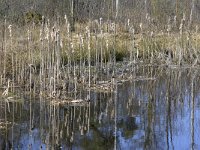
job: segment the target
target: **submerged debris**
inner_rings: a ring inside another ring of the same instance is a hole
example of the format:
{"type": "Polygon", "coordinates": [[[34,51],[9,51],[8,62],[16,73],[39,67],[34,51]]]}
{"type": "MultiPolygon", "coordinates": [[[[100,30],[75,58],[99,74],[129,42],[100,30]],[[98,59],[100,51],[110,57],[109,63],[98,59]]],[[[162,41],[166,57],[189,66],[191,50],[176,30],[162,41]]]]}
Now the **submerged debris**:
{"type": "Polygon", "coordinates": [[[6,129],[7,126],[12,124],[11,123],[11,122],[3,120],[0,120],[0,129],[6,129]]]}
{"type": "Polygon", "coordinates": [[[88,103],[89,101],[88,100],[78,99],[73,100],[67,99],[69,100],[65,99],[61,100],[62,99],[55,99],[51,101],[50,104],[53,105],[84,105],[88,103]]]}

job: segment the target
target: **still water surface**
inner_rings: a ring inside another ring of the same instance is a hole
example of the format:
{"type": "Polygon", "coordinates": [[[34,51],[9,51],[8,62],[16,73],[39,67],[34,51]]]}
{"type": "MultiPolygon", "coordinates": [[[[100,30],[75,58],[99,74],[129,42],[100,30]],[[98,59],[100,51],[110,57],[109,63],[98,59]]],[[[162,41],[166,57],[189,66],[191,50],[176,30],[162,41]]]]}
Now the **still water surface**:
{"type": "Polygon", "coordinates": [[[51,149],[96,150],[116,149],[123,150],[141,150],[145,149],[150,150],[177,150],[200,149],[200,92],[199,71],[196,69],[192,69],[160,67],[140,67],[135,70],[134,76],[140,77],[140,80],[133,80],[117,84],[113,92],[97,92],[91,91],[91,101],[87,103],[68,105],[67,104],[53,105],[48,98],[34,96],[21,91],[17,93],[21,100],[17,100],[7,103],[4,98],[0,98],[0,149],[17,149],[24,150],[31,149],[35,150],[42,149],[51,149]]]}

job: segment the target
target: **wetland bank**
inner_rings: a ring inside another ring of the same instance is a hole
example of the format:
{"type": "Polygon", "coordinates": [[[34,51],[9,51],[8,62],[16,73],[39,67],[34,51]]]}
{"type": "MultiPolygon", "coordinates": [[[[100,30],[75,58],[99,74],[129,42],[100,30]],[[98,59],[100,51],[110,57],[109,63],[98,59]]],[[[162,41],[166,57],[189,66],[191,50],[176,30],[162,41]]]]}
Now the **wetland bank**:
{"type": "Polygon", "coordinates": [[[32,6],[27,3],[27,8],[31,6],[31,11],[19,13],[14,5],[9,2],[5,3],[0,0],[0,15],[4,14],[0,24],[0,39],[1,43],[0,56],[0,149],[92,149],[160,149],[200,149],[199,140],[199,105],[199,82],[200,62],[199,58],[200,40],[198,16],[199,12],[199,1],[191,1],[189,6],[183,8],[182,2],[163,2],[163,4],[156,0],[150,1],[127,1],[123,3],[119,1],[93,2],[87,1],[87,5],[81,1],[72,0],[64,2],[62,6],[52,2],[53,4],[34,1],[32,6]],[[3,6],[7,9],[13,9],[4,12],[3,6]],[[46,9],[40,9],[44,4],[46,9]],[[94,11],[96,7],[104,10],[98,9],[94,11]],[[16,11],[15,17],[12,15],[16,11]],[[138,4],[140,9],[136,8],[138,4]],[[171,9],[174,8],[173,14],[171,9]]]}

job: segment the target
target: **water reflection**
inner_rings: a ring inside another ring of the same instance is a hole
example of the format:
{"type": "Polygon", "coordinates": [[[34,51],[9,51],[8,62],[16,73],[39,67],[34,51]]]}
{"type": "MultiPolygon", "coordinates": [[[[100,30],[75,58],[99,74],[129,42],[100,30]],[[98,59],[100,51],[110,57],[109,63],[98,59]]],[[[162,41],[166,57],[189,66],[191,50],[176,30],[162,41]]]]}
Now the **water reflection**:
{"type": "Polygon", "coordinates": [[[23,94],[19,91],[17,97],[10,101],[6,101],[5,98],[1,98],[0,103],[0,149],[66,149],[148,149],[175,149],[200,149],[199,141],[200,123],[200,102],[199,79],[199,70],[187,69],[168,68],[162,67],[158,68],[146,67],[139,67],[133,71],[136,76],[153,77],[157,80],[136,80],[120,84],[114,83],[114,91],[110,93],[103,93],[91,92],[91,100],[89,103],[68,105],[51,103],[56,99],[49,99],[42,97],[37,97],[29,93],[23,94]],[[21,101],[17,100],[20,96],[21,101]]]}

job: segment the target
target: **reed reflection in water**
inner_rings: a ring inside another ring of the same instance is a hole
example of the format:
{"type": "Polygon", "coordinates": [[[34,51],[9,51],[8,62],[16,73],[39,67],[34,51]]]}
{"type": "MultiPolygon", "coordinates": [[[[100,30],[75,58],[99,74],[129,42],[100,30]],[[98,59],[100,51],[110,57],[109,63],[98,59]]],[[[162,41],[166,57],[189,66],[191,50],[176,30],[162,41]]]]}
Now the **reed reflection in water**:
{"type": "MultiPolygon", "coordinates": [[[[183,68],[157,67],[135,67],[132,75],[140,78],[124,82],[113,81],[113,91],[109,92],[105,92],[91,91],[91,101],[83,104],[69,104],[57,103],[57,99],[50,99],[40,96],[35,96],[27,92],[19,90],[18,95],[11,100],[2,97],[0,101],[0,149],[93,149],[160,149],[200,149],[199,141],[200,139],[200,105],[199,70],[195,68],[191,69],[183,68]]],[[[82,95],[85,96],[88,91],[83,90],[82,95]]]]}

